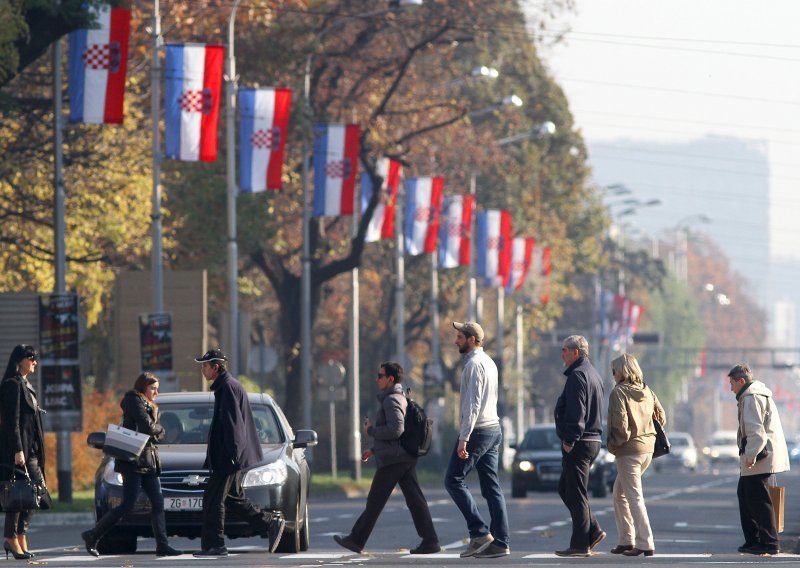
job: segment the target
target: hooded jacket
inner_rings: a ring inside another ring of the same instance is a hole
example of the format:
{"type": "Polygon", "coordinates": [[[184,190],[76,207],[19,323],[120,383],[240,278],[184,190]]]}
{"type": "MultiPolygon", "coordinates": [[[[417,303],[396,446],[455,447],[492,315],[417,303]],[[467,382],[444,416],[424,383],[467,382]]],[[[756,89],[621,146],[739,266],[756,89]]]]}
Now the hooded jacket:
{"type": "Polygon", "coordinates": [[[790,469],[789,455],[780,419],[772,397],[772,391],[760,381],[755,380],[744,385],[737,395],[739,428],[737,434],[737,440],[740,450],[740,471],[742,476],[784,472],[790,469]],[[746,460],[755,458],[765,449],[766,456],[757,460],[752,468],[746,468],[746,460]]]}
{"type": "Polygon", "coordinates": [[[158,423],[155,408],[142,396],[134,390],[129,390],[124,396],[120,404],[123,414],[122,427],[150,435],[150,438],[138,458],[131,460],[115,459],[115,471],[122,474],[133,473],[147,474],[160,473],[161,467],[157,448],[153,443],[163,439],[165,432],[164,428],[158,423]]]}
{"type": "Polygon", "coordinates": [[[380,392],[376,397],[380,404],[375,416],[373,424],[368,428],[367,433],[374,439],[372,449],[378,468],[394,464],[416,461],[417,457],[412,457],[401,445],[399,440],[404,430],[405,416],[408,402],[403,391],[402,384],[395,383],[391,387],[380,392]]]}
{"type": "Polygon", "coordinates": [[[635,455],[653,453],[656,433],[652,415],[656,414],[663,426],[667,425],[664,411],[654,392],[644,384],[638,385],[623,381],[616,384],[610,395],[607,420],[608,436],[607,443],[609,452],[616,456],[635,455]]]}

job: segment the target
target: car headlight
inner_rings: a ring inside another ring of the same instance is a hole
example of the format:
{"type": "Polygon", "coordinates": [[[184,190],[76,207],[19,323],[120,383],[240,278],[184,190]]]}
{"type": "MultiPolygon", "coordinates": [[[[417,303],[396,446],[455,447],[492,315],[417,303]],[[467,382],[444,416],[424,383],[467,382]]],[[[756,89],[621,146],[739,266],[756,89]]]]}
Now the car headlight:
{"type": "Polygon", "coordinates": [[[103,475],[103,480],[108,484],[118,486],[123,486],[123,480],[122,475],[114,471],[115,463],[115,459],[110,459],[107,463],[104,470],[103,475]]]}
{"type": "Polygon", "coordinates": [[[704,447],[702,451],[703,451],[703,454],[708,455],[711,453],[711,449],[708,447],[704,447]]]}
{"type": "Polygon", "coordinates": [[[277,461],[270,464],[252,469],[246,473],[242,486],[249,487],[271,485],[278,485],[283,483],[287,478],[287,469],[286,464],[282,461],[277,461]]]}
{"type": "Polygon", "coordinates": [[[711,457],[715,458],[719,457],[720,454],[718,450],[711,450],[712,451],[710,453],[711,457]]]}
{"type": "Polygon", "coordinates": [[[524,460],[519,462],[518,466],[521,471],[525,472],[534,471],[535,469],[535,464],[530,461],[526,460],[524,460]]]}

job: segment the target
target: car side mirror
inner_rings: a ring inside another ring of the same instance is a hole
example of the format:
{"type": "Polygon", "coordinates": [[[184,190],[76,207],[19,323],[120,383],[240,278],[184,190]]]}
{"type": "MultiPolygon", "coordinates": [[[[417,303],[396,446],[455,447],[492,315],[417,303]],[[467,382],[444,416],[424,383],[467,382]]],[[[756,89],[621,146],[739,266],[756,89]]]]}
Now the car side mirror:
{"type": "Polygon", "coordinates": [[[295,433],[295,437],[293,444],[295,448],[301,448],[315,446],[318,444],[318,438],[317,433],[313,430],[297,430],[295,433]]]}
{"type": "Polygon", "coordinates": [[[93,448],[102,450],[105,444],[106,432],[91,432],[87,438],[87,445],[93,448]]]}

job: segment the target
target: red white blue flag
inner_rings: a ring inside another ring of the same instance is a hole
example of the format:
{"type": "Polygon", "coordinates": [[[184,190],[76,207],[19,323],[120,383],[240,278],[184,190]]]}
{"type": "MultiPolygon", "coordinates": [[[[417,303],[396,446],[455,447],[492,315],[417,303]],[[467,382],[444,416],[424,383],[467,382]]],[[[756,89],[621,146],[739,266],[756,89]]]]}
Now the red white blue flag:
{"type": "Polygon", "coordinates": [[[215,161],[217,156],[217,137],[224,51],[222,46],[190,43],[167,45],[165,63],[165,131],[166,157],[174,159],[188,161],[215,161]]]}
{"type": "Polygon", "coordinates": [[[419,177],[406,180],[405,231],[405,253],[411,255],[435,252],[441,211],[443,184],[443,177],[419,177]]]}
{"type": "Polygon", "coordinates": [[[69,34],[69,73],[70,123],[123,123],[123,108],[128,52],[130,23],[131,15],[129,10],[115,8],[105,5],[88,7],[89,11],[95,14],[98,27],[91,29],[81,29],[69,34]]]}
{"type": "Polygon", "coordinates": [[[443,213],[439,239],[439,268],[452,268],[460,266],[468,266],[470,261],[471,227],[475,198],[471,196],[461,195],[453,195],[444,197],[443,213]]]}
{"type": "Polygon", "coordinates": [[[477,274],[484,279],[484,285],[488,287],[498,287],[504,284],[509,272],[511,255],[511,213],[506,210],[491,209],[478,213],[476,223],[477,274]]]}
{"type": "Polygon", "coordinates": [[[242,192],[259,192],[269,189],[282,190],[282,167],[288,129],[292,93],[290,89],[259,88],[239,90],[240,124],[239,146],[240,154],[240,187],[242,192]]]}
{"type": "Polygon", "coordinates": [[[314,189],[313,212],[314,216],[328,216],[351,215],[354,210],[355,187],[357,176],[360,128],[356,125],[348,124],[316,124],[314,128],[314,189]]]}
{"type": "Polygon", "coordinates": [[[508,280],[506,286],[508,292],[512,292],[520,289],[523,285],[530,269],[532,263],[535,244],[535,238],[517,237],[512,239],[511,263],[508,280]]]}
{"type": "MultiPolygon", "coordinates": [[[[365,242],[374,242],[384,239],[391,239],[394,234],[394,221],[397,192],[402,172],[402,167],[400,163],[387,158],[383,158],[378,161],[376,166],[377,174],[383,178],[380,200],[374,211],[366,233],[365,242]]],[[[368,173],[364,171],[362,175],[361,192],[361,208],[362,214],[367,208],[374,192],[372,181],[368,173]]]]}

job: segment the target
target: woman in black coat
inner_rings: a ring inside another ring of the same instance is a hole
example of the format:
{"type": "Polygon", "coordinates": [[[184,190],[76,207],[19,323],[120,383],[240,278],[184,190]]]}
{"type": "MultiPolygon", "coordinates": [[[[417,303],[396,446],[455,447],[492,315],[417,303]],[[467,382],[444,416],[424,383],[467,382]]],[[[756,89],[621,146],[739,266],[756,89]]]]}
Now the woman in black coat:
{"type": "Polygon", "coordinates": [[[158,422],[158,408],[155,401],[158,394],[159,380],[151,373],[145,372],[138,377],[132,389],[125,394],[120,404],[123,411],[122,427],[142,433],[150,434],[150,438],[138,458],[131,460],[115,459],[115,471],[123,476],[123,499],[121,504],[108,512],[98,520],[94,528],[83,532],[82,536],[87,551],[94,556],[98,556],[97,543],[117,522],[134,509],[140,488],[144,490],[151,502],[151,520],[153,533],[156,540],[156,556],[175,556],[183,553],[168,544],[163,498],[159,477],[161,468],[157,449],[154,443],[161,440],[165,435],[165,430],[158,422]]]}
{"type": "MultiPolygon", "coordinates": [[[[13,472],[24,476],[25,470],[34,482],[44,484],[44,444],[41,414],[35,390],[28,380],[37,366],[38,354],[32,346],[22,344],[16,346],[12,352],[0,386],[0,407],[2,411],[0,422],[0,479],[7,480],[11,478],[13,472]]],[[[28,549],[26,534],[33,511],[26,510],[19,512],[5,512],[4,547],[7,557],[10,552],[17,559],[28,559],[34,556],[28,549]]]]}

